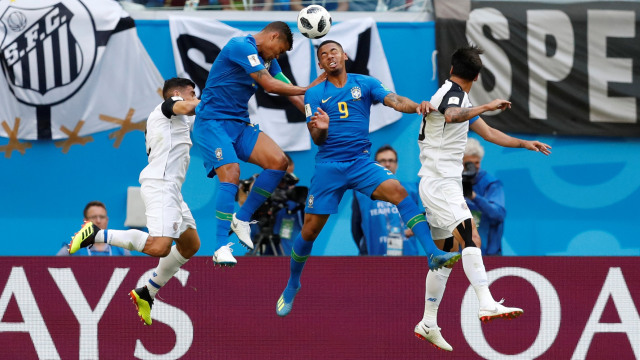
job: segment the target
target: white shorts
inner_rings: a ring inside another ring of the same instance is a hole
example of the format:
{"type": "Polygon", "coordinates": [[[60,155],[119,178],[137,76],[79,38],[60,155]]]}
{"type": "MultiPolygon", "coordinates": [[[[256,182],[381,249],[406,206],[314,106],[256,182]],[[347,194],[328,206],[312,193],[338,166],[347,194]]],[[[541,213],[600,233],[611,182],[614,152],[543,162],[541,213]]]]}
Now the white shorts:
{"type": "Polygon", "coordinates": [[[420,182],[419,188],[419,192],[431,230],[431,235],[434,240],[441,240],[451,236],[454,229],[464,220],[473,218],[463,195],[462,183],[460,178],[433,178],[423,177],[420,182]]]}
{"type": "Polygon", "coordinates": [[[188,228],[196,229],[195,221],[190,210],[182,197],[180,190],[175,182],[152,179],[142,180],[141,187],[141,194],[146,208],[145,213],[147,220],[147,227],[149,231],[149,235],[155,237],[170,237],[176,239],[188,228]]]}

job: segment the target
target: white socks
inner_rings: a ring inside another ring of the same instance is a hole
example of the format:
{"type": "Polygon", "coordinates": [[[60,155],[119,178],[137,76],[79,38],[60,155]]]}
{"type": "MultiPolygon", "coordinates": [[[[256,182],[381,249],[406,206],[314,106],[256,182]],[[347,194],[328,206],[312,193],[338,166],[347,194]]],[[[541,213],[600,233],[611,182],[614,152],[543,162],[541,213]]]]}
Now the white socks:
{"type": "Polygon", "coordinates": [[[425,303],[425,308],[422,322],[427,326],[431,328],[437,327],[437,312],[445,290],[447,281],[452,270],[453,269],[444,267],[434,271],[429,271],[426,280],[425,303]]]}
{"type": "Polygon", "coordinates": [[[155,298],[157,291],[163,286],[176,274],[180,267],[189,260],[185,258],[180,254],[175,245],[173,245],[170,252],[167,256],[160,259],[157,267],[154,272],[153,276],[149,281],[147,287],[152,298],[155,298]]]}
{"type": "Polygon", "coordinates": [[[464,271],[467,277],[474,289],[478,298],[480,309],[493,309],[495,302],[489,290],[487,277],[481,254],[481,250],[476,247],[466,247],[462,252],[462,260],[464,271]]]}
{"type": "Polygon", "coordinates": [[[119,247],[130,250],[135,250],[139,252],[142,252],[146,244],[149,234],[136,229],[126,230],[111,230],[107,229],[98,231],[95,238],[95,243],[107,243],[110,245],[119,247]]]}

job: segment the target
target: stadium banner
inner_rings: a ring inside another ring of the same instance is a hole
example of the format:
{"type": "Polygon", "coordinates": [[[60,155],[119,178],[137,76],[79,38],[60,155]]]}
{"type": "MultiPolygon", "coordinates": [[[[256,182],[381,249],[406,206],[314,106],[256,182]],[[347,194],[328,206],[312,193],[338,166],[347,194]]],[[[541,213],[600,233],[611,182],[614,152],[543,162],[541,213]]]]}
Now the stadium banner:
{"type": "Polygon", "coordinates": [[[0,95],[0,136],[24,140],[77,138],[90,134],[145,121],[148,115],[161,101],[162,78],[138,38],[133,20],[116,1],[102,0],[83,1],[77,0],[43,0],[39,1],[0,1],[0,61],[2,69],[0,87],[7,90],[0,95]]]}
{"type": "Polygon", "coordinates": [[[633,63],[640,57],[639,24],[640,3],[627,1],[575,2],[483,1],[470,0],[453,2],[435,0],[437,45],[440,83],[449,77],[451,54],[458,47],[472,42],[486,51],[482,56],[484,67],[470,94],[473,104],[480,105],[499,97],[512,101],[512,109],[501,113],[486,113],[483,117],[492,125],[504,131],[524,133],[611,136],[640,136],[638,99],[640,95],[640,68],[633,63]]]}
{"type": "MultiPolygon", "coordinates": [[[[213,19],[202,19],[175,16],[169,19],[176,71],[179,76],[191,78],[200,89],[204,88],[211,65],[225,44],[233,37],[249,34],[213,19]]],[[[305,116],[290,103],[286,97],[269,94],[259,87],[255,96],[251,98],[249,105],[250,116],[253,123],[257,123],[263,131],[276,141],[286,151],[302,151],[311,149],[311,140],[307,129],[305,116]]],[[[347,54],[353,54],[353,59],[347,63],[347,71],[370,75],[379,79],[390,89],[394,89],[390,71],[375,22],[371,19],[363,19],[356,22],[348,21],[332,26],[331,38],[342,43],[347,54]]],[[[285,75],[296,85],[305,86],[311,82],[311,68],[316,64],[316,73],[319,73],[316,56],[312,56],[311,41],[295,32],[293,49],[279,57],[278,61],[285,75]]],[[[372,106],[370,131],[374,131],[401,118],[401,114],[380,104],[372,106]]],[[[321,43],[316,41],[315,46],[321,43]]]]}
{"type": "MultiPolygon", "coordinates": [[[[234,269],[216,269],[209,257],[193,257],[159,293],[153,305],[151,327],[142,324],[128,295],[131,289],[145,284],[157,264],[157,259],[143,257],[0,257],[0,359],[27,359],[152,359],[277,359],[307,358],[364,359],[404,359],[444,356],[441,352],[414,336],[413,329],[423,316],[427,264],[424,257],[311,257],[306,267],[292,313],[282,319],[275,314],[276,302],[288,278],[289,259],[285,257],[240,257],[234,269]]],[[[640,270],[637,257],[492,257],[484,259],[491,290],[495,299],[506,298],[505,305],[523,307],[524,315],[512,321],[498,320],[482,324],[477,317],[478,303],[461,266],[457,265],[449,278],[439,312],[438,324],[444,337],[454,349],[446,358],[525,359],[607,359],[614,353],[616,359],[640,358],[640,270]]]]}

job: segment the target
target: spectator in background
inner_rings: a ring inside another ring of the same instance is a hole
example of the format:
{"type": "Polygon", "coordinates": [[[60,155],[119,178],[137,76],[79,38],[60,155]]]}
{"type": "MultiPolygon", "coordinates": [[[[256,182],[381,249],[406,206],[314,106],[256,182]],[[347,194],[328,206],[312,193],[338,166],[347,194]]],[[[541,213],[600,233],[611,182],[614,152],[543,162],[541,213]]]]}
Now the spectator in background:
{"type": "Polygon", "coordinates": [[[329,11],[349,11],[349,0],[310,0],[300,1],[292,0],[290,3],[290,8],[295,11],[299,11],[308,6],[314,4],[319,5],[323,7],[329,11]]]}
{"type": "MultiPolygon", "coordinates": [[[[355,190],[352,205],[351,229],[354,240],[359,249],[360,255],[419,255],[418,239],[402,220],[396,206],[388,202],[373,199],[355,190]]],[[[398,167],[398,158],[396,150],[389,145],[384,145],[375,152],[375,160],[395,175],[398,167]]],[[[401,182],[416,204],[420,204],[417,182],[401,182]]]]}
{"type": "MultiPolygon", "coordinates": [[[[101,229],[107,229],[109,220],[106,207],[101,201],[90,201],[85,207],[83,213],[84,221],[90,221],[92,222],[101,229]]],[[[128,250],[117,247],[113,247],[105,243],[96,243],[93,247],[81,248],[75,255],[96,256],[127,256],[131,255],[128,250]]],[[[69,244],[65,242],[56,255],[59,256],[69,256],[69,244]]]]}
{"type": "Polygon", "coordinates": [[[481,162],[484,156],[484,150],[480,143],[477,139],[469,137],[466,146],[463,159],[467,176],[463,176],[463,183],[468,180],[472,186],[472,190],[470,194],[466,194],[465,198],[477,227],[478,232],[482,240],[481,247],[482,255],[501,255],[501,243],[504,227],[504,221],[506,214],[504,192],[502,182],[481,168],[481,162]],[[471,167],[469,163],[473,163],[474,167],[471,167]],[[467,169],[473,170],[475,167],[475,171],[468,171],[467,169]]]}
{"type": "Polygon", "coordinates": [[[390,10],[399,11],[405,11],[406,0],[350,0],[348,11],[386,11],[390,10]]]}

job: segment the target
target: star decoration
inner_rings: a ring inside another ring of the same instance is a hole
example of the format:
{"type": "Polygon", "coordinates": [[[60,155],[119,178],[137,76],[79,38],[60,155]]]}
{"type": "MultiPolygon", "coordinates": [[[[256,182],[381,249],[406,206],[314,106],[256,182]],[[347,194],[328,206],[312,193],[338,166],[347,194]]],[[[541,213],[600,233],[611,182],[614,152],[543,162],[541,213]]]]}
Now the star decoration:
{"type": "Polygon", "coordinates": [[[80,120],[76,125],[73,131],[70,130],[63,125],[60,129],[69,136],[66,140],[55,142],[56,147],[62,147],[62,152],[66,154],[69,150],[72,145],[77,144],[84,145],[89,142],[93,141],[93,136],[81,137],[78,134],[85,122],[84,120],[80,120]]]}
{"type": "Polygon", "coordinates": [[[123,138],[126,133],[136,130],[142,131],[144,132],[146,128],[146,120],[134,124],[131,120],[135,110],[131,107],[124,119],[117,118],[102,114],[99,117],[101,120],[121,125],[120,129],[110,134],[109,133],[109,138],[116,138],[114,145],[115,149],[119,147],[123,138]]]}
{"type": "Polygon", "coordinates": [[[0,151],[5,151],[5,158],[10,158],[12,151],[17,151],[24,155],[27,149],[32,147],[32,144],[28,143],[20,143],[17,137],[18,131],[20,124],[20,118],[16,116],[13,130],[11,129],[6,121],[2,121],[2,126],[6,132],[9,138],[9,143],[6,145],[0,146],[0,151]]]}

